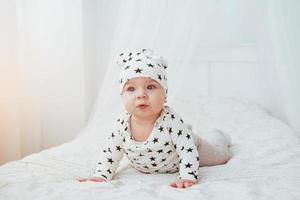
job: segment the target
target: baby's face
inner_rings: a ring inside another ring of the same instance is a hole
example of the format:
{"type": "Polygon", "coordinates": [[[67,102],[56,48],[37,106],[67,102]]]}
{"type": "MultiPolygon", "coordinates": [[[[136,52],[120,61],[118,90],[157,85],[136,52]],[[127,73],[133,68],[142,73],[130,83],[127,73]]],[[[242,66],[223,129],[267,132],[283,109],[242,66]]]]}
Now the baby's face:
{"type": "Polygon", "coordinates": [[[143,77],[135,78],[128,80],[123,89],[122,96],[124,105],[128,113],[129,113],[137,117],[147,118],[158,117],[163,107],[165,98],[165,94],[164,90],[159,83],[152,79],[143,77]]]}

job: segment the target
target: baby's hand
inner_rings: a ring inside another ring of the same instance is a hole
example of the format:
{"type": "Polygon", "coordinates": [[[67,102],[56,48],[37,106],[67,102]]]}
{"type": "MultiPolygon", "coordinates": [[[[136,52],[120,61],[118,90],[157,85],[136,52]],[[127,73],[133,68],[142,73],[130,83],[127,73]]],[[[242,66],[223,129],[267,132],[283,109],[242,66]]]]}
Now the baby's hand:
{"type": "Polygon", "coordinates": [[[171,187],[180,188],[186,188],[190,187],[196,183],[196,181],[184,179],[180,180],[177,180],[171,183],[170,185],[171,187]]]}
{"type": "Polygon", "coordinates": [[[80,182],[92,181],[93,182],[105,182],[107,181],[103,178],[99,177],[92,177],[88,178],[78,178],[77,180],[80,182]]]}

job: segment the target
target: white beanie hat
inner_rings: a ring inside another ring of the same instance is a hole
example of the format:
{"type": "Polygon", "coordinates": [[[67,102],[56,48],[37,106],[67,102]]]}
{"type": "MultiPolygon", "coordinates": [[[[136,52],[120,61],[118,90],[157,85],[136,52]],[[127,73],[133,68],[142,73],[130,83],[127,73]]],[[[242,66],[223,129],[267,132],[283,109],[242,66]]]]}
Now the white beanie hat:
{"type": "Polygon", "coordinates": [[[167,81],[166,72],[167,64],[165,60],[161,56],[153,55],[153,51],[149,49],[142,49],[141,51],[122,53],[119,56],[117,64],[121,67],[119,83],[120,83],[120,94],[122,94],[123,88],[127,81],[133,78],[140,77],[147,77],[152,79],[156,81],[161,85],[164,90],[166,95],[168,91],[167,86],[167,81]]]}

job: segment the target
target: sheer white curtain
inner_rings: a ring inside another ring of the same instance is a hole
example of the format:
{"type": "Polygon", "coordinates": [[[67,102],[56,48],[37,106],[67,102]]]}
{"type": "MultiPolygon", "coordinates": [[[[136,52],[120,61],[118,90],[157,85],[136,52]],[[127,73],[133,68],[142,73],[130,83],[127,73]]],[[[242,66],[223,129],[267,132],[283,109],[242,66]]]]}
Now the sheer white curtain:
{"type": "Polygon", "coordinates": [[[281,1],[279,0],[267,0],[263,2],[263,14],[261,17],[264,26],[260,27],[260,40],[258,41],[261,45],[259,49],[262,60],[262,66],[266,68],[266,79],[270,84],[272,86],[270,92],[273,96],[274,101],[278,101],[279,105],[278,108],[274,108],[274,113],[278,115],[282,118],[299,133],[300,133],[300,72],[300,15],[299,11],[300,7],[300,2],[296,0],[281,1]]]}
{"type": "MultiPolygon", "coordinates": [[[[299,11],[299,2],[295,0],[284,1],[233,1],[229,2],[215,1],[140,1],[131,0],[125,1],[98,2],[98,7],[106,10],[105,19],[113,19],[114,26],[112,35],[106,39],[110,40],[108,57],[99,65],[107,66],[107,71],[98,96],[96,107],[91,116],[91,120],[100,118],[114,110],[120,110],[122,106],[117,92],[117,83],[118,69],[115,64],[115,57],[117,53],[124,50],[145,47],[154,49],[156,53],[160,54],[167,59],[170,67],[168,69],[170,89],[169,99],[177,97],[207,95],[213,94],[218,96],[218,92],[212,92],[208,82],[209,65],[210,56],[208,52],[216,50],[224,50],[224,63],[235,59],[225,53],[236,47],[250,46],[257,50],[251,56],[259,57],[257,65],[260,69],[253,73],[256,77],[260,76],[263,80],[257,83],[255,78],[253,85],[262,85],[257,88],[253,87],[249,93],[254,93],[258,89],[257,93],[265,96],[266,101],[259,102],[274,115],[299,131],[300,122],[299,97],[300,85],[299,62],[299,11]]],[[[230,82],[231,76],[224,73],[223,79],[230,82]]],[[[225,91],[219,94],[226,94],[228,88],[219,87],[225,91]]],[[[244,79],[248,76],[245,72],[244,79]]]]}
{"type": "Polygon", "coordinates": [[[0,37],[0,101],[0,164],[9,158],[16,159],[20,157],[20,141],[18,135],[19,120],[18,109],[19,90],[20,84],[17,80],[18,78],[16,75],[17,67],[17,63],[15,59],[16,55],[16,43],[15,39],[16,35],[16,31],[15,20],[16,20],[14,6],[15,8],[15,2],[6,0],[8,1],[0,1],[0,22],[1,26],[0,37]]]}
{"type": "Polygon", "coordinates": [[[0,112],[0,164],[10,160],[18,159],[27,154],[39,151],[40,149],[40,139],[39,130],[41,124],[32,97],[29,93],[27,84],[23,81],[23,77],[20,72],[20,67],[18,66],[17,31],[16,1],[0,1],[0,22],[1,26],[0,37],[0,112]]]}
{"type": "Polygon", "coordinates": [[[149,1],[133,0],[62,0],[26,0],[2,0],[0,6],[1,37],[0,108],[0,150],[1,161],[15,159],[32,152],[71,140],[85,124],[85,120],[90,113],[92,103],[96,101],[89,123],[98,124],[99,119],[116,114],[122,109],[117,82],[119,70],[115,63],[117,54],[122,51],[140,48],[150,48],[167,59],[169,65],[168,72],[170,92],[168,99],[214,95],[227,96],[235,96],[259,102],[276,116],[300,131],[299,85],[299,34],[299,1],[295,0],[282,1],[278,0],[219,1],[203,0],[153,0],[149,1]],[[94,99],[97,88],[99,88],[98,98],[94,99]]]}
{"type": "Polygon", "coordinates": [[[121,110],[120,99],[117,91],[117,81],[119,70],[115,63],[117,54],[121,51],[130,50],[140,48],[152,48],[156,53],[165,57],[169,64],[168,70],[170,90],[169,99],[176,97],[206,95],[208,94],[207,75],[207,71],[209,56],[201,54],[212,49],[223,49],[251,44],[255,42],[254,22],[256,18],[252,19],[250,13],[255,10],[256,4],[251,1],[235,1],[232,3],[217,1],[204,1],[192,0],[186,1],[170,0],[162,1],[156,0],[152,1],[148,1],[128,0],[130,1],[101,1],[98,4],[99,9],[105,9],[107,14],[105,16],[109,23],[111,18],[114,25],[113,34],[106,39],[111,40],[109,48],[109,54],[100,65],[107,66],[107,71],[103,83],[99,92],[97,103],[92,117],[100,117],[117,107],[121,110]]]}
{"type": "Polygon", "coordinates": [[[44,0],[40,1],[32,0],[25,1],[19,0],[5,0],[0,2],[0,48],[1,52],[0,69],[0,156],[0,164],[12,160],[18,159],[27,155],[71,140],[85,125],[88,107],[86,96],[92,96],[87,88],[83,49],[82,0],[44,0]]]}

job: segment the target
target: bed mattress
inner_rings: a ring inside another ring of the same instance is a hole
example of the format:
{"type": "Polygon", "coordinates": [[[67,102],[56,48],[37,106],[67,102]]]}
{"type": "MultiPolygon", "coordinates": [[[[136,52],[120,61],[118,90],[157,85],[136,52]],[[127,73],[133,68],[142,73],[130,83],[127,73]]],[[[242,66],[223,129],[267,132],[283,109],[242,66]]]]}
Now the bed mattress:
{"type": "Polygon", "coordinates": [[[200,135],[214,128],[220,129],[232,137],[232,144],[230,148],[232,157],[227,164],[200,168],[200,176],[199,183],[188,189],[177,189],[169,186],[170,182],[176,179],[179,174],[144,174],[131,167],[125,156],[122,160],[113,181],[103,183],[87,182],[78,182],[75,178],[91,176],[100,155],[100,150],[108,131],[110,123],[107,118],[96,120],[88,125],[73,141],[26,157],[20,160],[8,163],[0,167],[0,199],[73,199],[102,199],[127,200],[142,199],[146,200],[159,199],[171,200],[176,199],[233,199],[300,199],[300,146],[299,135],[282,122],[271,115],[259,105],[232,98],[206,98],[201,97],[193,99],[177,99],[169,104],[191,125],[195,133],[200,135]]]}

